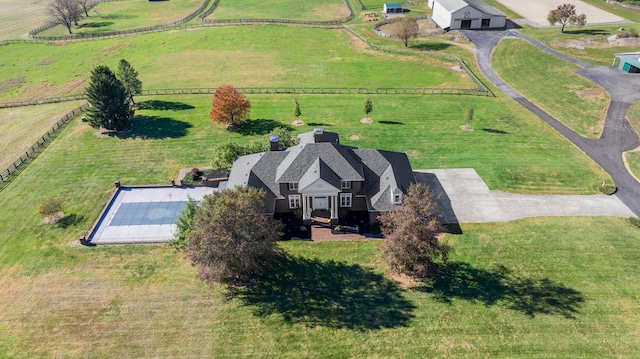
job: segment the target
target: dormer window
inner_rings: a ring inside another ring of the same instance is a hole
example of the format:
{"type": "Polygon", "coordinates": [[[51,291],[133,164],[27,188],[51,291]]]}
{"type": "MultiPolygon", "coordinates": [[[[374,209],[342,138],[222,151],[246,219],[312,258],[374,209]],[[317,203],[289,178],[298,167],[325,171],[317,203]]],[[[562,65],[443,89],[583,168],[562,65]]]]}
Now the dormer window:
{"type": "Polygon", "coordinates": [[[341,189],[351,189],[351,181],[341,181],[341,189]]]}
{"type": "Polygon", "coordinates": [[[393,194],[393,204],[401,204],[402,202],[402,194],[393,194]]]}
{"type": "Polygon", "coordinates": [[[289,183],[288,184],[288,190],[291,191],[297,191],[298,189],[298,182],[291,182],[289,183]]]}

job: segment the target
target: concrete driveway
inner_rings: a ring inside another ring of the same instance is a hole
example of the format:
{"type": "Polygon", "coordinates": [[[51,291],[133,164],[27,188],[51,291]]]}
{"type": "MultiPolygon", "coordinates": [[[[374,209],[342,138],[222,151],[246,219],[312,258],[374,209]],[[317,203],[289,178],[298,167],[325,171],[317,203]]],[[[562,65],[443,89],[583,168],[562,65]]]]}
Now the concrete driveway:
{"type": "Polygon", "coordinates": [[[610,196],[604,195],[523,195],[490,190],[475,170],[468,169],[445,169],[419,170],[415,171],[416,179],[430,187],[437,197],[441,213],[441,221],[446,224],[492,222],[503,222],[530,217],[553,216],[617,216],[626,217],[635,216],[632,211],[614,195],[610,196]]]}

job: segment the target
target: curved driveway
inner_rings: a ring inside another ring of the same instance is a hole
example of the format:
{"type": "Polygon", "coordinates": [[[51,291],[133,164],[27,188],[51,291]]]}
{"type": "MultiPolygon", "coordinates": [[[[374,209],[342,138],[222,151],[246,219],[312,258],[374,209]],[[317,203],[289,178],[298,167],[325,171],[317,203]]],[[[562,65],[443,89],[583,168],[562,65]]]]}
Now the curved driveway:
{"type": "Polygon", "coordinates": [[[490,81],[502,91],[547,123],[583,151],[611,175],[618,189],[616,195],[636,216],[640,216],[640,184],[627,170],[623,161],[623,153],[640,146],[640,140],[626,119],[626,114],[630,105],[640,99],[640,76],[624,73],[612,67],[595,67],[557,52],[537,41],[527,37],[514,30],[480,31],[464,30],[464,34],[476,47],[476,54],[478,65],[481,70],[490,81]],[[577,134],[553,117],[525,98],[498,77],[491,67],[491,55],[493,49],[501,39],[506,37],[517,37],[530,42],[539,48],[553,55],[582,67],[577,73],[601,86],[609,93],[611,101],[608,109],[602,136],[596,140],[587,139],[577,134]]]}

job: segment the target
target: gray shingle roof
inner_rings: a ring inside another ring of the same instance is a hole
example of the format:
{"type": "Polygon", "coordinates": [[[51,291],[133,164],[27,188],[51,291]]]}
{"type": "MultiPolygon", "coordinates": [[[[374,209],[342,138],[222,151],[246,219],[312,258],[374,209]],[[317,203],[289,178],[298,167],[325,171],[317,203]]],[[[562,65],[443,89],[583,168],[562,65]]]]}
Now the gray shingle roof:
{"type": "MultiPolygon", "coordinates": [[[[320,178],[340,190],[342,181],[362,181],[362,191],[366,193],[370,200],[372,210],[386,211],[395,207],[392,202],[393,194],[398,192],[407,193],[410,185],[416,181],[408,158],[405,153],[372,149],[359,149],[330,142],[313,143],[313,142],[303,142],[299,145],[283,151],[272,151],[239,157],[234,163],[229,178],[227,188],[246,185],[264,189],[267,193],[265,204],[269,210],[273,210],[276,199],[281,198],[279,183],[298,182],[299,188],[303,189],[320,178]]],[[[298,137],[305,139],[310,133],[313,140],[313,133],[309,132],[298,137]]]]}
{"type": "Polygon", "coordinates": [[[469,6],[477,10],[490,15],[499,16],[507,16],[497,9],[481,1],[471,0],[435,0],[448,11],[452,13],[464,8],[464,7],[469,6]]]}

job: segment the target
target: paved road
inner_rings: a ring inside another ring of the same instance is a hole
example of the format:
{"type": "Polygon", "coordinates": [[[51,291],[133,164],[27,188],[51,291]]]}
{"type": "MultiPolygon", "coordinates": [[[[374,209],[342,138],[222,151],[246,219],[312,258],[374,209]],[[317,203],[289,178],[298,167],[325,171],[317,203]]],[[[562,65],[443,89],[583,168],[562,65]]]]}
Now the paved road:
{"type": "Polygon", "coordinates": [[[588,155],[606,171],[610,174],[618,188],[616,195],[636,216],[640,216],[640,184],[627,170],[624,164],[622,153],[640,146],[640,140],[625,118],[630,105],[640,99],[640,76],[632,74],[626,74],[612,67],[594,67],[559,53],[539,42],[523,35],[514,30],[476,31],[465,30],[464,33],[476,47],[476,56],[479,67],[486,77],[502,91],[547,123],[588,155]],[[553,117],[525,98],[498,77],[491,67],[491,53],[498,42],[504,37],[514,37],[523,39],[530,42],[539,48],[553,55],[582,67],[575,72],[600,85],[609,93],[611,101],[608,109],[602,136],[596,140],[587,139],[577,134],[553,117]]]}

